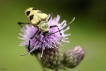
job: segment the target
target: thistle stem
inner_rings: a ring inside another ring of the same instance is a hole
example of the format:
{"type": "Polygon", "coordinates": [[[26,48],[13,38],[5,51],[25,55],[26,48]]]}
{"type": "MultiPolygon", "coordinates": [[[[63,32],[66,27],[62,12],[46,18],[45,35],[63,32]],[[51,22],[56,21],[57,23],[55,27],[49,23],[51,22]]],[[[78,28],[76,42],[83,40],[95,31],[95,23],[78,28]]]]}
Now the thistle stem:
{"type": "Polygon", "coordinates": [[[57,69],[56,67],[55,71],[59,71],[58,67],[57,69]]]}
{"type": "Polygon", "coordinates": [[[39,55],[35,55],[36,58],[40,64],[43,70],[43,71],[47,71],[46,70],[43,66],[38,56],[39,55]]]}

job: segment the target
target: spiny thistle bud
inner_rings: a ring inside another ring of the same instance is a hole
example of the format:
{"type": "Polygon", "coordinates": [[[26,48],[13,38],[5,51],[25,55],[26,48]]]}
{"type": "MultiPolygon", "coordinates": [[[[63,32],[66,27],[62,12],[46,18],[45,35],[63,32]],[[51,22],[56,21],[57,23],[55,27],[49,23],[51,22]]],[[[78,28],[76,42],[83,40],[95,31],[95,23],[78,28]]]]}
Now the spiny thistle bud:
{"type": "Polygon", "coordinates": [[[77,66],[82,60],[84,57],[85,52],[83,48],[81,46],[77,46],[69,50],[64,54],[64,58],[63,62],[64,66],[65,66],[69,68],[73,68],[77,66]]]}
{"type": "Polygon", "coordinates": [[[43,57],[42,55],[41,59],[43,66],[50,69],[61,68],[61,65],[63,64],[61,64],[63,60],[63,55],[60,51],[59,48],[52,48],[48,49],[45,49],[43,52],[43,57]]]}

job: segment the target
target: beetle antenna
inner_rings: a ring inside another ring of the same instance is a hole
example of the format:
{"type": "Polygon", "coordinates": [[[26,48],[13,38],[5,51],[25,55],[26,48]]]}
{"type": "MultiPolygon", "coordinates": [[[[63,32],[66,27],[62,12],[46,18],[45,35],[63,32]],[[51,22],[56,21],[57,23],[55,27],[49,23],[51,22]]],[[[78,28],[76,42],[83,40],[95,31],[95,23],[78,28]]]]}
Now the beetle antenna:
{"type": "MultiPolygon", "coordinates": [[[[49,36],[58,32],[59,32],[65,28],[60,29],[60,30],[55,32],[48,35],[49,36]]],[[[74,17],[71,22],[67,25],[65,26],[68,27],[75,19],[75,17],[74,17]]]]}
{"type": "Polygon", "coordinates": [[[47,20],[48,21],[52,18],[53,14],[52,12],[47,20]]]}

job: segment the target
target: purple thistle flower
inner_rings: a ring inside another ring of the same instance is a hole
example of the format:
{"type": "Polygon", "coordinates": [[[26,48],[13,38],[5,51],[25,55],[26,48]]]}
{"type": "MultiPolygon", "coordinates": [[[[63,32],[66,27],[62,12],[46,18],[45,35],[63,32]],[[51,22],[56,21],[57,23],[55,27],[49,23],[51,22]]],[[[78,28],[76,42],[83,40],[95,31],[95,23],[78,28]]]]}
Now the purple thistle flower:
{"type": "MultiPolygon", "coordinates": [[[[43,42],[43,44],[39,44],[41,40],[43,40],[44,37],[42,33],[37,37],[39,38],[34,37],[36,38],[30,39],[34,34],[36,31],[37,33],[38,28],[31,25],[32,24],[28,25],[27,25],[21,29],[21,32],[23,32],[18,35],[22,36],[18,38],[22,40],[22,42],[20,44],[20,46],[28,46],[29,44],[29,39],[30,41],[30,50],[34,50],[33,51],[38,49],[38,48],[43,50],[47,48],[48,50],[48,48],[52,48],[57,47],[57,44],[61,44],[60,41],[65,42],[70,42],[66,39],[68,39],[67,36],[71,35],[69,34],[68,34],[63,33],[71,28],[67,25],[65,20],[61,23],[59,23],[60,17],[58,14],[57,17],[53,18],[52,18],[48,21],[49,27],[53,25],[57,25],[57,27],[49,28],[49,35],[47,35],[43,42]]],[[[70,22],[72,23],[73,22],[75,18],[70,22]]]]}

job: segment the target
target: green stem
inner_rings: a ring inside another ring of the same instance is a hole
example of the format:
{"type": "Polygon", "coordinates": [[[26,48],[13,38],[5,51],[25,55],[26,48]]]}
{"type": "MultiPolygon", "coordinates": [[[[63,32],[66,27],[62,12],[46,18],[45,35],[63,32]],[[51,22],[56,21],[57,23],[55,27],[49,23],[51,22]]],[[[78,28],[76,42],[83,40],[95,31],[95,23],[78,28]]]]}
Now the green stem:
{"type": "Polygon", "coordinates": [[[57,69],[56,67],[55,71],[59,71],[58,67],[57,69]]]}
{"type": "Polygon", "coordinates": [[[35,55],[36,58],[40,64],[43,70],[43,71],[47,71],[46,70],[43,66],[38,56],[39,55],[35,55]]]}

